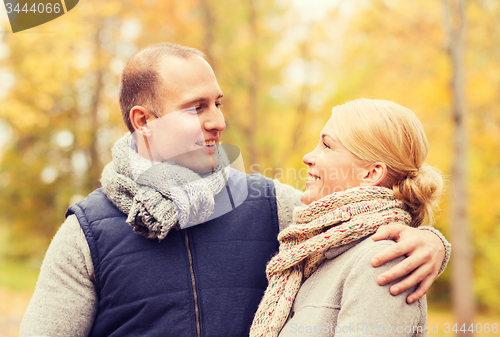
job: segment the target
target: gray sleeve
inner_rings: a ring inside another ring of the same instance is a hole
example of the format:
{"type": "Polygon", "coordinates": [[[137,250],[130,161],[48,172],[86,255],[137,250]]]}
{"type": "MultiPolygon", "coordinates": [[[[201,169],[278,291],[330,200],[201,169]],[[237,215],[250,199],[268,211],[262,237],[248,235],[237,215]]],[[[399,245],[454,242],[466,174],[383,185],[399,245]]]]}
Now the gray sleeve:
{"type": "Polygon", "coordinates": [[[377,268],[373,268],[370,263],[370,259],[376,254],[392,244],[392,241],[381,241],[371,246],[360,255],[358,261],[354,263],[345,281],[341,305],[337,323],[336,337],[345,336],[386,336],[390,335],[405,336],[424,336],[427,328],[426,303],[425,296],[411,304],[406,304],[406,297],[414,291],[414,287],[396,296],[390,294],[389,289],[397,280],[385,286],[379,286],[376,281],[377,275],[389,269],[401,261],[404,257],[399,257],[377,268]]]}
{"type": "Polygon", "coordinates": [[[451,252],[451,245],[446,239],[440,231],[433,227],[429,226],[421,226],[420,229],[428,230],[432,232],[438,236],[442,242],[444,246],[445,250],[445,256],[440,269],[439,272],[438,277],[444,271],[447,265],[450,258],[451,252]]]}
{"type": "Polygon", "coordinates": [[[89,248],[76,216],[72,215],[68,217],[54,237],[48,249],[41,267],[39,276],[33,296],[25,313],[21,324],[20,337],[47,336],[89,336],[98,308],[98,300],[94,282],[94,272],[89,248]]]}
{"type": "Polygon", "coordinates": [[[279,226],[280,231],[286,228],[293,223],[293,211],[295,207],[299,206],[303,207],[305,206],[300,200],[301,194],[302,196],[302,191],[296,189],[291,186],[286,184],[282,184],[278,179],[273,180],[275,187],[278,212],[279,226]]]}

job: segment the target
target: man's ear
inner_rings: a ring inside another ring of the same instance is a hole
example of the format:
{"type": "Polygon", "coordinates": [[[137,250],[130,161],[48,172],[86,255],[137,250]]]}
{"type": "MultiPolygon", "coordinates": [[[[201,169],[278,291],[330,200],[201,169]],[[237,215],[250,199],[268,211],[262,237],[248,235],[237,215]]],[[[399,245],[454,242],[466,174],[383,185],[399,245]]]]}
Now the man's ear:
{"type": "Polygon", "coordinates": [[[141,106],[135,106],[131,108],[130,113],[130,120],[133,127],[136,131],[142,132],[143,128],[147,127],[147,123],[156,118],[156,116],[147,109],[141,106]]]}
{"type": "Polygon", "coordinates": [[[361,181],[360,186],[382,186],[383,182],[384,182],[387,175],[387,168],[386,164],[379,162],[371,164],[364,170],[361,181]]]}

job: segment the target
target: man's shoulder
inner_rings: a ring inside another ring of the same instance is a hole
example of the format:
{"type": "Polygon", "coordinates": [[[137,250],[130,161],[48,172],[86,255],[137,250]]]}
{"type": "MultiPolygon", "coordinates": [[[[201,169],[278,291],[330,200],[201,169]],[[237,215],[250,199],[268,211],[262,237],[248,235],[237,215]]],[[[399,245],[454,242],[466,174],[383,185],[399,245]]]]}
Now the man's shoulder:
{"type": "MultiPolygon", "coordinates": [[[[259,173],[245,173],[246,179],[249,181],[258,181],[262,183],[272,183],[272,179],[269,178],[259,173]]],[[[239,171],[238,170],[239,174],[243,174],[243,173],[239,171]]]]}
{"type": "Polygon", "coordinates": [[[127,216],[119,210],[107,197],[102,188],[98,188],[92,192],[85,198],[75,204],[70,206],[66,212],[66,217],[73,214],[75,214],[81,224],[82,216],[89,222],[104,218],[119,217],[127,216]]]}

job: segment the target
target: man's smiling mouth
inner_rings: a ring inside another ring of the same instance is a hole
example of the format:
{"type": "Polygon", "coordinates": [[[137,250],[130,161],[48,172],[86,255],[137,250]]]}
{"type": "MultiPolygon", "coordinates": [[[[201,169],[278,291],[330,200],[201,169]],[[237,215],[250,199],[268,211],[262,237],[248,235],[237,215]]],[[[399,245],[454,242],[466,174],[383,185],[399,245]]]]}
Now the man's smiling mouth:
{"type": "Polygon", "coordinates": [[[209,140],[211,141],[197,142],[195,143],[196,145],[201,146],[207,146],[205,147],[215,146],[216,142],[215,140],[209,140]]]}

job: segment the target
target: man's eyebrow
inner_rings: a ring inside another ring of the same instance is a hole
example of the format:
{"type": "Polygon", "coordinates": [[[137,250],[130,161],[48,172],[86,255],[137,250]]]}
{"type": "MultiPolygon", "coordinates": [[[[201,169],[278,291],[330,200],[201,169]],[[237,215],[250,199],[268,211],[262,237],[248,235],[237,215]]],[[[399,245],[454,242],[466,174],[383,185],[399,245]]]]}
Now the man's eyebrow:
{"type": "MultiPolygon", "coordinates": [[[[190,105],[196,103],[207,101],[210,99],[202,97],[201,97],[196,99],[195,99],[184,104],[185,105],[190,105]]],[[[218,100],[222,98],[223,96],[222,92],[221,95],[220,93],[216,100],[218,100]]]]}

